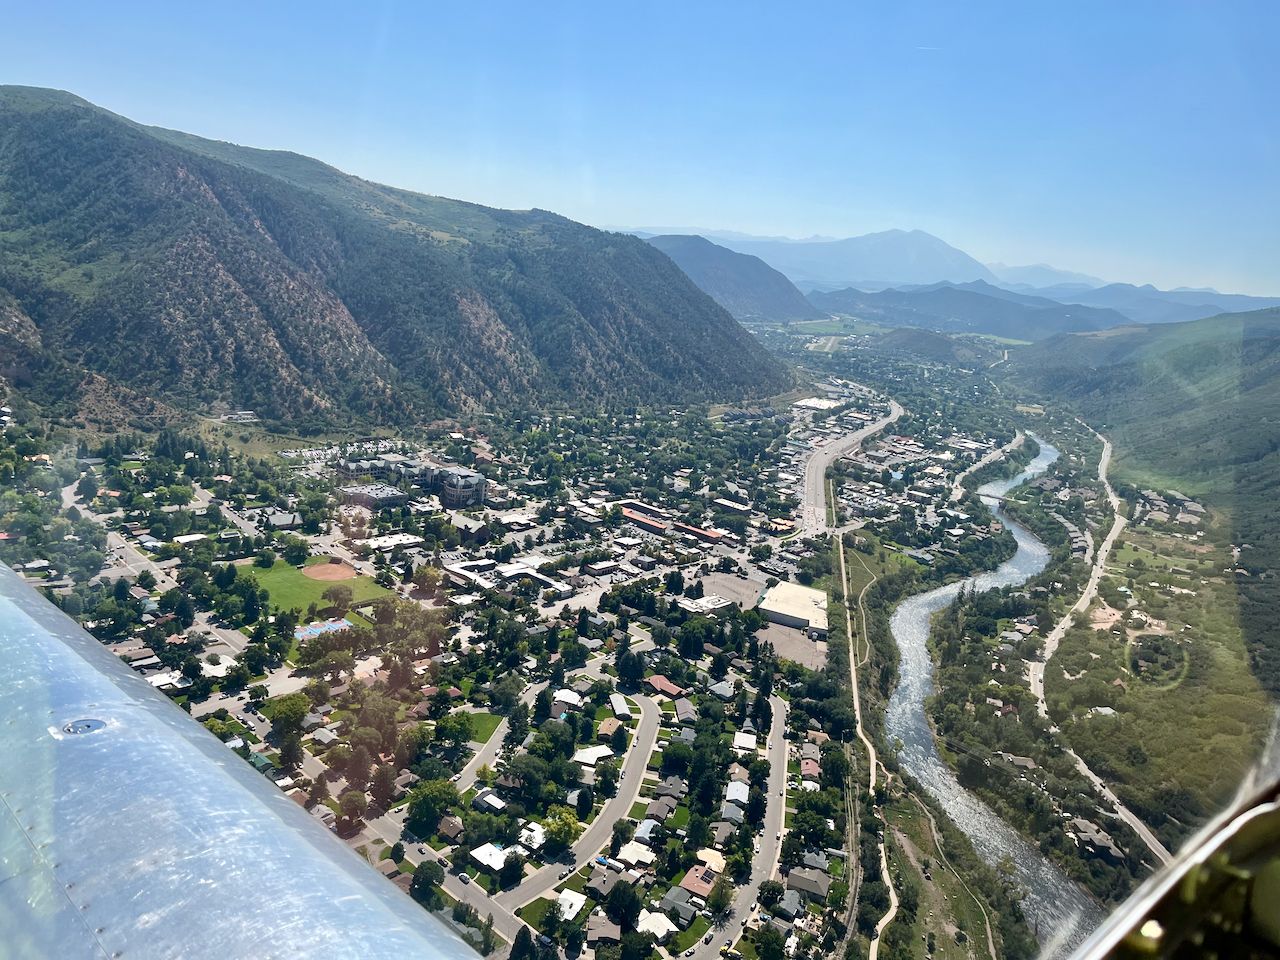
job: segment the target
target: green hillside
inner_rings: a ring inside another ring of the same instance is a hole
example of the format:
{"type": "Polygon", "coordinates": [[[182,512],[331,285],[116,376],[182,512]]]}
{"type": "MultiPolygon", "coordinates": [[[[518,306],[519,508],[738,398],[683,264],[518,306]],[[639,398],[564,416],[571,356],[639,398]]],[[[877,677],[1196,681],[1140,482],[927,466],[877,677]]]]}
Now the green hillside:
{"type": "Polygon", "coordinates": [[[1228,520],[1231,543],[1241,547],[1237,585],[1239,616],[1259,679],[1274,693],[1280,692],[1280,597],[1277,576],[1280,571],[1280,308],[1229,314],[1192,322],[1125,328],[1058,338],[1015,351],[1005,375],[1039,396],[1068,403],[1115,441],[1117,479],[1139,487],[1154,486],[1198,497],[1228,520]]]}
{"type": "Polygon", "coordinates": [[[602,232],[547,212],[498,210],[369,183],[297,154],[247,149],[138,125],[65,93],[4,86],[0,90],[0,326],[0,355],[13,378],[51,400],[90,372],[113,386],[193,411],[246,407],[299,429],[336,423],[416,420],[443,413],[530,403],[675,402],[766,395],[788,388],[790,374],[665,256],[635,237],[602,232]]]}

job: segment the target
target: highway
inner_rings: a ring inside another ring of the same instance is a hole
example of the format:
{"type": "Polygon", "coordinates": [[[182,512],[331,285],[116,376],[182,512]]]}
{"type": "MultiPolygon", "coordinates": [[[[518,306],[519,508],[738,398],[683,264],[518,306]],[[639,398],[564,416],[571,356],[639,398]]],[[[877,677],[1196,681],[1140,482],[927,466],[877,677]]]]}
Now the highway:
{"type": "Polygon", "coordinates": [[[891,399],[889,415],[848,434],[843,435],[814,450],[806,461],[803,497],[797,530],[801,538],[818,536],[828,530],[826,507],[827,503],[825,478],[827,469],[841,457],[859,448],[865,439],[883,429],[898,419],[905,412],[899,403],[891,399]]]}

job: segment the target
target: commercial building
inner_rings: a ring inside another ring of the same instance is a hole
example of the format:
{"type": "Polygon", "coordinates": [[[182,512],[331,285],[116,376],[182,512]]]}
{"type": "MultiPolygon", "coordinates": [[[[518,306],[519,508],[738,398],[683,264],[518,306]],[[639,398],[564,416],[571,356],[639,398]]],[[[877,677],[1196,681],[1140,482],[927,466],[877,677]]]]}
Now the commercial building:
{"type": "Polygon", "coordinates": [[[769,621],[805,630],[814,638],[826,638],[828,630],[827,596],[824,592],[782,580],[770,589],[758,605],[759,610],[769,621]]]}
{"type": "Polygon", "coordinates": [[[448,509],[457,509],[484,504],[487,481],[483,475],[467,468],[450,466],[439,468],[435,473],[435,482],[442,504],[448,509]]]}

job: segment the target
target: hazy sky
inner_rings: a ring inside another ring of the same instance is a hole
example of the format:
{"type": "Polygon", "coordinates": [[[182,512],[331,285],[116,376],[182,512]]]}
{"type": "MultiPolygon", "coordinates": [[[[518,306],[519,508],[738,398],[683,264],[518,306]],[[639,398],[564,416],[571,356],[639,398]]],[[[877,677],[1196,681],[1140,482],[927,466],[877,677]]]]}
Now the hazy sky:
{"type": "Polygon", "coordinates": [[[1280,295],[1280,4],[1211,2],[853,3],[482,3],[45,3],[8,3],[0,36],[0,81],[64,88],[134,119],[255,146],[295,149],[370,179],[503,207],[544,207],[596,225],[683,224],[767,234],[844,236],[894,227],[926,229],[984,261],[1048,263],[1113,279],[1280,295]]]}

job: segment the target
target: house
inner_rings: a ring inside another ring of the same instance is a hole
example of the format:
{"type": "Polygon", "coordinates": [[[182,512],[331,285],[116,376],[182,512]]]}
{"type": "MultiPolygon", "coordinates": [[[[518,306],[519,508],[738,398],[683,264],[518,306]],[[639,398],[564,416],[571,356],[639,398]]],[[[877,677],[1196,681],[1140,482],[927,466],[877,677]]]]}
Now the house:
{"type": "Polygon", "coordinates": [[[445,815],[440,820],[437,829],[438,835],[456,845],[465,833],[463,821],[457,815],[445,815]]]}
{"type": "Polygon", "coordinates": [[[662,780],[654,790],[655,796],[659,798],[670,797],[678,800],[686,795],[688,791],[688,786],[684,779],[674,774],[662,780]]]}
{"type": "Polygon", "coordinates": [[[733,734],[732,745],[734,750],[740,753],[755,753],[757,749],[757,739],[754,734],[743,731],[738,731],[733,734]]]}
{"type": "Polygon", "coordinates": [[[572,922],[585,905],[588,898],[582,893],[566,888],[560,892],[557,902],[560,909],[560,916],[567,922],[572,922]]]}
{"type": "Polygon", "coordinates": [[[506,806],[506,802],[491,789],[484,789],[472,799],[472,807],[481,813],[500,813],[506,806]]]}
{"type": "Polygon", "coordinates": [[[518,843],[506,848],[499,847],[491,841],[473,849],[470,854],[470,858],[478,865],[494,873],[498,872],[510,857],[518,855],[527,857],[528,851],[518,843]]]}
{"type": "Polygon", "coordinates": [[[735,826],[740,825],[745,821],[745,816],[742,808],[731,802],[726,801],[722,803],[719,814],[722,820],[727,821],[735,826]]]}
{"type": "Polygon", "coordinates": [[[327,747],[332,745],[340,739],[335,732],[324,727],[315,730],[312,736],[312,741],[321,747],[327,747]]]}
{"type": "Polygon", "coordinates": [[[726,679],[713,684],[709,689],[710,693],[723,701],[729,701],[733,699],[735,695],[734,685],[726,679]]]}
{"type": "Polygon", "coordinates": [[[793,868],[788,875],[786,884],[787,888],[811,900],[818,900],[825,901],[828,895],[831,882],[831,877],[810,868],[793,868]]]}
{"type": "Polygon", "coordinates": [[[624,844],[620,849],[615,859],[630,868],[650,868],[656,859],[656,854],[644,844],[633,839],[624,844]]]}
{"type": "Polygon", "coordinates": [[[552,705],[552,714],[557,715],[572,710],[580,710],[584,701],[581,695],[570,689],[561,689],[554,695],[552,705]]]}
{"type": "Polygon", "coordinates": [[[586,943],[591,944],[602,942],[620,942],[621,936],[621,931],[619,926],[608,919],[602,910],[595,910],[588,918],[586,930],[586,943]]]}
{"type": "Polygon", "coordinates": [[[679,886],[694,896],[699,897],[705,900],[709,895],[714,885],[717,875],[714,870],[706,865],[698,864],[688,870],[679,886]]]}
{"type": "Polygon", "coordinates": [[[797,891],[789,889],[784,892],[782,897],[773,908],[774,914],[788,920],[793,919],[804,911],[804,906],[801,896],[797,891]]]}
{"type": "Polygon", "coordinates": [[[609,702],[615,718],[621,721],[626,721],[631,719],[632,714],[624,696],[618,693],[610,694],[609,702]]]}
{"type": "Polygon", "coordinates": [[[746,767],[735,761],[728,769],[728,779],[732,781],[745,783],[749,783],[749,772],[746,767]]]}
{"type": "Polygon", "coordinates": [[[676,798],[669,796],[662,796],[650,803],[646,810],[645,816],[647,820],[652,820],[662,823],[672,816],[678,804],[676,798]]]}
{"type": "Polygon", "coordinates": [[[681,697],[674,700],[674,706],[677,721],[683,725],[696,723],[698,715],[696,709],[690,700],[681,697]]]}
{"type": "Polygon", "coordinates": [[[638,933],[651,935],[656,943],[663,943],[680,930],[665,913],[642,910],[636,928],[638,933]]]}
{"type": "Polygon", "coordinates": [[[655,693],[672,698],[682,697],[685,693],[684,689],[668,679],[665,675],[656,674],[647,678],[645,682],[655,693]]]}
{"type": "Polygon", "coordinates": [[[808,759],[803,759],[800,764],[800,771],[802,778],[815,780],[820,778],[821,774],[821,766],[816,760],[808,759]]]}
{"type": "Polygon", "coordinates": [[[717,847],[723,847],[724,843],[734,834],[735,830],[734,825],[726,821],[722,820],[714,822],[711,826],[710,831],[712,842],[717,847]]]}
{"type": "Polygon", "coordinates": [[[593,769],[602,761],[614,756],[614,751],[607,745],[601,744],[593,746],[584,747],[576,751],[572,758],[574,762],[586,768],[593,769]]]}
{"type": "Polygon", "coordinates": [[[744,808],[747,804],[749,795],[749,788],[747,783],[736,781],[732,781],[727,784],[725,792],[725,798],[726,802],[732,803],[744,808]]]}
{"type": "Polygon", "coordinates": [[[659,903],[659,908],[670,917],[681,930],[687,928],[698,914],[699,906],[694,903],[693,895],[687,890],[677,886],[670,888],[659,903]]]}
{"type": "Polygon", "coordinates": [[[616,731],[622,728],[622,723],[615,717],[608,717],[600,722],[596,735],[599,740],[606,741],[610,740],[616,731]]]}
{"type": "Polygon", "coordinates": [[[519,843],[533,851],[539,850],[546,844],[546,837],[545,830],[542,824],[534,821],[526,821],[522,826],[519,836],[519,843]]]}
{"type": "Polygon", "coordinates": [[[655,839],[655,831],[659,829],[660,825],[659,821],[646,817],[636,829],[634,835],[634,840],[647,846],[651,846],[655,839]]]}
{"type": "Polygon", "coordinates": [[[825,852],[814,850],[809,850],[804,855],[802,859],[802,866],[823,872],[828,872],[830,868],[830,859],[825,852]]]}
{"type": "Polygon", "coordinates": [[[593,869],[584,889],[590,896],[599,901],[603,901],[622,878],[620,874],[597,865],[593,869]]]}
{"type": "Polygon", "coordinates": [[[399,875],[400,871],[398,866],[394,860],[388,858],[379,861],[376,865],[378,872],[388,879],[392,879],[399,875]]]}

